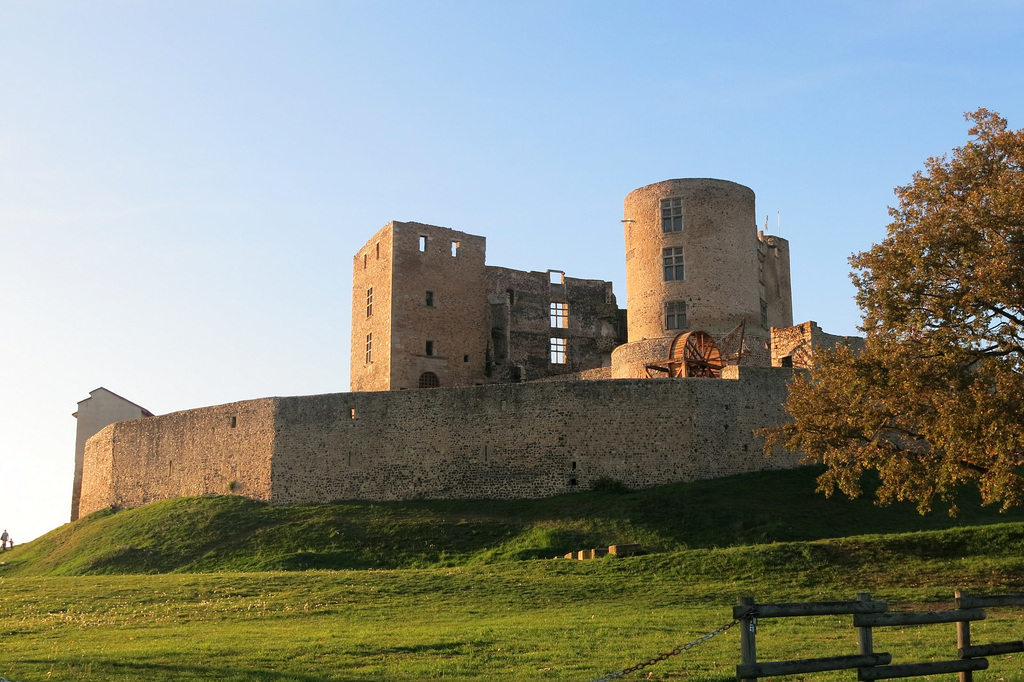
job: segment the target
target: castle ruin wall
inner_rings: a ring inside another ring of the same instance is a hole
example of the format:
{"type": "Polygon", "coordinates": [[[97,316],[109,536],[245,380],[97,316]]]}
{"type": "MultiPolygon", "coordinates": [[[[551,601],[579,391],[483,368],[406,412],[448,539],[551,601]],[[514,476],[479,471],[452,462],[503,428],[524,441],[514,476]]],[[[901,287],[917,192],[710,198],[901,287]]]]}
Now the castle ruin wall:
{"type": "Polygon", "coordinates": [[[276,399],[259,399],[173,413],[161,416],[119,422],[109,425],[87,441],[80,507],[82,516],[107,507],[137,507],[152,501],[190,495],[233,492],[255,499],[270,500],[272,496],[270,466],[273,449],[276,399]]]}
{"type": "Polygon", "coordinates": [[[109,506],[134,507],[159,499],[210,493],[232,493],[280,504],[329,502],[337,499],[394,500],[422,498],[535,498],[588,489],[597,478],[612,478],[634,489],[798,465],[799,454],[783,453],[766,460],[753,430],[785,420],[783,405],[791,370],[730,366],[724,379],[607,380],[334,394],[254,400],[113,424],[87,443],[82,514],[109,506]]]}

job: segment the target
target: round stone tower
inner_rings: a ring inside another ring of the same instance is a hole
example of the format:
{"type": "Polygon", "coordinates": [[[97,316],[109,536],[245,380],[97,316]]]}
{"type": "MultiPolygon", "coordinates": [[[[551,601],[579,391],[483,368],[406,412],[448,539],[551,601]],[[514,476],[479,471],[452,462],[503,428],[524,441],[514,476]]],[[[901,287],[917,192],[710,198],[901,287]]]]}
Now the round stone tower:
{"type": "Polygon", "coordinates": [[[679,332],[701,330],[720,340],[745,322],[746,354],[742,364],[770,364],[767,347],[770,326],[791,326],[788,243],[782,238],[759,235],[756,224],[754,192],[748,187],[726,180],[695,178],[668,180],[636,189],[626,197],[624,205],[628,323],[628,343],[617,352],[623,366],[617,371],[613,355],[613,376],[635,376],[643,362],[657,362],[667,351],[668,342],[679,332]]]}

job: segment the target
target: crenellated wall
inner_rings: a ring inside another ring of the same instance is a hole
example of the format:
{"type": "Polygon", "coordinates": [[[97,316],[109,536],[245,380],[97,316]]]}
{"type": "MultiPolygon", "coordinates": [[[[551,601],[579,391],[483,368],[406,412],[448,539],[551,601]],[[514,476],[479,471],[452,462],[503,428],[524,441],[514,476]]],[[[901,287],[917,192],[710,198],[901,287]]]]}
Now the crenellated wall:
{"type": "Polygon", "coordinates": [[[280,504],[325,502],[337,499],[492,498],[542,497],[586,489],[598,478],[609,477],[636,488],[798,465],[799,455],[785,452],[766,460],[753,430],[781,421],[790,370],[731,366],[723,379],[617,380],[546,382],[492,386],[335,394],[254,400],[119,423],[106,428],[87,444],[82,514],[113,505],[133,507],[158,499],[208,493],[235,493],[280,504]]]}

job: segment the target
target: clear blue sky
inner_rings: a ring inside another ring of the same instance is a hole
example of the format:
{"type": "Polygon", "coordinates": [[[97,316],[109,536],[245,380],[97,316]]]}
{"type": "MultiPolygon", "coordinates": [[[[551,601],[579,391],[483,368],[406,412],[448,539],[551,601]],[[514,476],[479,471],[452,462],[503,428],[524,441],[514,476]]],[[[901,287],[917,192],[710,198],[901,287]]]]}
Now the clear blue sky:
{"type": "Polygon", "coordinates": [[[964,113],[984,105],[1024,128],[1024,4],[1018,0],[766,2],[470,1],[137,0],[0,0],[0,525],[23,542],[65,522],[70,512],[76,404],[101,385],[159,413],[250,398],[347,391],[351,257],[367,238],[389,220],[417,220],[487,236],[489,264],[527,270],[562,269],[570,276],[613,280],[621,305],[626,302],[621,200],[636,187],[676,177],[716,177],[745,184],[756,192],[758,219],[791,241],[795,319],[816,320],[830,333],[853,334],[859,321],[845,259],[883,237],[894,186],[906,183],[927,158],[966,142],[964,113]]]}

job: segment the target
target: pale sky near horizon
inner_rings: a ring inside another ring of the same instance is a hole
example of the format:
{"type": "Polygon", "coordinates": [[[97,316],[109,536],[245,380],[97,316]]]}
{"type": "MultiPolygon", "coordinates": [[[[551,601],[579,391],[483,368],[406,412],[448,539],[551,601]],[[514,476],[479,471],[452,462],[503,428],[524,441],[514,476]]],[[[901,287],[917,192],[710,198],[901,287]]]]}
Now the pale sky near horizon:
{"type": "Polygon", "coordinates": [[[393,219],[441,225],[487,237],[488,264],[613,281],[620,306],[626,304],[621,202],[632,189],[674,177],[715,177],[742,183],[756,192],[758,223],[790,240],[795,321],[816,320],[828,333],[855,334],[859,320],[846,258],[884,237],[893,186],[907,183],[928,156],[942,155],[968,140],[963,113],[983,107],[1002,113],[1013,128],[1024,128],[1024,1],[860,0],[821,2],[402,1],[224,0],[0,0],[0,465],[0,523],[20,544],[58,526],[69,518],[77,403],[101,385],[159,414],[244,399],[347,391],[351,257],[376,230],[393,219]]]}

